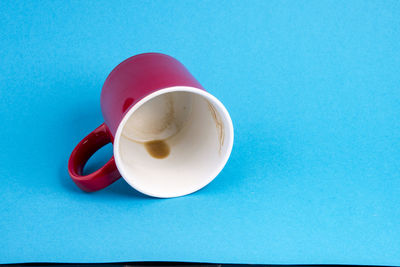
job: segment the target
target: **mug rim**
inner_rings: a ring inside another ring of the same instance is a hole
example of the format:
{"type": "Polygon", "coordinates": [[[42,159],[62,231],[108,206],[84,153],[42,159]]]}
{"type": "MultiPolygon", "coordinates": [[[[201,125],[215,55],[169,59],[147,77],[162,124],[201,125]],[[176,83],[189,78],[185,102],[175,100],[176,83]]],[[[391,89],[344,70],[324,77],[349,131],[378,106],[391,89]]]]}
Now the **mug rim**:
{"type": "Polygon", "coordinates": [[[232,150],[234,137],[233,123],[229,114],[225,107],[216,97],[204,90],[189,86],[174,86],[170,87],[164,88],[149,94],[140,100],[129,109],[124,115],[118,126],[114,139],[113,148],[114,159],[118,170],[125,181],[133,188],[142,193],[153,197],[162,198],[169,198],[182,196],[190,194],[199,190],[207,185],[216,178],[216,177],[222,170],[226,164],[230,156],[232,150]],[[135,183],[135,179],[129,178],[126,177],[126,173],[123,167],[122,160],[120,157],[119,148],[119,142],[124,127],[130,116],[144,104],[155,97],[171,92],[188,92],[203,96],[217,106],[222,113],[228,123],[228,131],[230,136],[227,150],[223,157],[223,159],[217,168],[212,173],[209,178],[202,183],[191,190],[182,194],[155,194],[141,187],[135,183]]]}

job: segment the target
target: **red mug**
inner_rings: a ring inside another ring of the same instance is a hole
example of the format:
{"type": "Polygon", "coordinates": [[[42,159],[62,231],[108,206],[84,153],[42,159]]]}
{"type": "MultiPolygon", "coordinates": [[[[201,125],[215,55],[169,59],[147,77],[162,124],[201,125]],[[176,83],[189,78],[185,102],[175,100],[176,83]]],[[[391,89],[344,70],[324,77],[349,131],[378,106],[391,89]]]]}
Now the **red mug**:
{"type": "Polygon", "coordinates": [[[212,181],[224,167],[231,153],[234,138],[232,121],[226,109],[220,101],[205,90],[180,62],[170,56],[158,53],[144,53],[127,59],[114,68],[105,81],[101,94],[101,109],[105,122],[83,139],[72,152],[68,164],[69,174],[78,187],[89,192],[103,189],[122,177],[135,189],[147,195],[163,198],[180,196],[192,193],[202,188],[212,181]],[[103,166],[91,174],[83,175],[83,168],[90,157],[103,146],[111,142],[113,146],[113,157],[103,166]]]}

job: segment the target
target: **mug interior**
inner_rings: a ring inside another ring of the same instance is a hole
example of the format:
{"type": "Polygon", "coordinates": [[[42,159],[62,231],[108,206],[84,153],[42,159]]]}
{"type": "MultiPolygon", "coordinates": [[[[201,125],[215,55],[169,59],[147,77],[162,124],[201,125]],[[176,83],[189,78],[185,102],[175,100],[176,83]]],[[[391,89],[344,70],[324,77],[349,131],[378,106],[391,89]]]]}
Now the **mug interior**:
{"type": "Polygon", "coordinates": [[[171,87],[154,92],[140,101],[129,110],[119,125],[114,142],[114,154],[117,166],[122,176],[132,187],[145,194],[157,197],[173,197],[185,195],[198,190],[213,180],[222,169],[228,160],[233,145],[233,126],[228,113],[222,103],[210,94],[200,89],[189,87],[171,87]]]}

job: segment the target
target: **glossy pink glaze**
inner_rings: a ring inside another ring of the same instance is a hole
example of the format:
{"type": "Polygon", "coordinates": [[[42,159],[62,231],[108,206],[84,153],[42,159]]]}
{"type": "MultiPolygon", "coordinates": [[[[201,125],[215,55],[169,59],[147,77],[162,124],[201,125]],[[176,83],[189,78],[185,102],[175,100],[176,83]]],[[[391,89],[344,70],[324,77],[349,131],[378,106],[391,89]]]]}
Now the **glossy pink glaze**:
{"type": "Polygon", "coordinates": [[[103,167],[92,173],[87,175],[83,175],[83,170],[84,166],[89,159],[98,149],[111,142],[112,137],[106,125],[103,123],[80,142],[75,148],[71,154],[68,165],[68,168],[70,176],[77,185],[83,190],[89,192],[99,190],[111,184],[120,178],[121,176],[117,168],[113,156],[103,167]]]}
{"type": "Polygon", "coordinates": [[[150,94],[164,88],[176,86],[188,86],[205,90],[180,62],[173,58],[167,55],[158,53],[146,53],[131,57],[119,64],[108,76],[103,86],[101,94],[101,109],[105,122],[82,140],[75,148],[71,154],[68,165],[69,174],[73,180],[82,190],[90,192],[99,190],[106,187],[122,177],[119,173],[113,157],[102,167],[93,173],[87,175],[83,175],[83,170],[84,166],[90,157],[99,149],[108,143],[113,143],[114,138],[119,125],[125,114],[139,101],[150,94]]]}
{"type": "Polygon", "coordinates": [[[135,104],[143,98],[152,93],[160,89],[175,86],[189,86],[205,90],[180,62],[170,56],[158,53],[147,53],[134,56],[122,62],[110,73],[103,86],[101,97],[101,108],[105,122],[113,136],[114,136],[121,121],[126,112],[135,104]]]}

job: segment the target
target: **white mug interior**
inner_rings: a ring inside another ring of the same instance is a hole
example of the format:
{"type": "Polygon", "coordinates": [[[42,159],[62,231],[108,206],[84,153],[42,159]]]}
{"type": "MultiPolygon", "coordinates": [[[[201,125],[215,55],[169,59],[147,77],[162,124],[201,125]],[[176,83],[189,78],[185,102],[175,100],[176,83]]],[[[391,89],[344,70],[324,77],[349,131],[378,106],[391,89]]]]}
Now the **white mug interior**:
{"type": "Polygon", "coordinates": [[[134,105],[125,115],[117,129],[114,141],[114,155],[117,167],[121,175],[133,188],[147,195],[164,198],[181,196],[197,191],[212,181],[224,167],[230,155],[233,144],[233,127],[231,119],[226,109],[220,101],[209,93],[193,87],[178,86],[159,90],[147,96],[134,105]]]}

